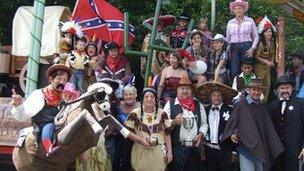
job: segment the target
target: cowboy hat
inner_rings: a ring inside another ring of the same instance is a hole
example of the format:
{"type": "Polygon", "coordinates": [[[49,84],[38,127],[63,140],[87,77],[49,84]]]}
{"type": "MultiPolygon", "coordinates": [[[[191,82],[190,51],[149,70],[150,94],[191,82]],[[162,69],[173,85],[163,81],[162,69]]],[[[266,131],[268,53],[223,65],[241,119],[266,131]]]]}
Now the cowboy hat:
{"type": "Polygon", "coordinates": [[[221,34],[216,34],[212,40],[212,41],[219,40],[225,42],[227,42],[226,38],[221,34]]]}
{"type": "Polygon", "coordinates": [[[202,31],[195,29],[190,33],[189,40],[191,41],[194,35],[199,34],[203,39],[204,33],[202,31]]]}
{"type": "Polygon", "coordinates": [[[293,86],[295,85],[295,84],[294,80],[291,79],[289,75],[285,75],[280,77],[279,77],[276,83],[275,84],[275,88],[278,88],[280,85],[285,84],[289,84],[293,86]]]}
{"type": "Polygon", "coordinates": [[[292,54],[291,55],[292,58],[297,58],[301,60],[304,60],[304,53],[297,52],[292,54]]]}
{"type": "Polygon", "coordinates": [[[231,87],[221,83],[215,82],[209,82],[202,84],[197,90],[197,97],[202,100],[203,100],[211,96],[211,95],[214,91],[218,91],[222,93],[223,97],[227,99],[233,99],[238,93],[237,91],[231,88],[231,87]]]}
{"type": "Polygon", "coordinates": [[[263,84],[262,80],[258,78],[254,78],[256,79],[252,79],[251,82],[245,85],[247,88],[257,88],[266,89],[266,88],[263,84]]]}
{"type": "Polygon", "coordinates": [[[66,66],[62,64],[55,64],[53,65],[47,69],[46,73],[46,77],[48,78],[55,72],[59,70],[63,71],[68,73],[68,78],[72,77],[71,76],[71,72],[70,68],[69,68],[66,66]]]}
{"type": "MultiPolygon", "coordinates": [[[[172,15],[162,15],[160,16],[159,17],[159,23],[163,23],[163,27],[166,27],[176,22],[176,17],[172,15]]],[[[143,24],[147,23],[151,25],[153,25],[154,17],[153,18],[149,18],[144,21],[143,24]]]]}
{"type": "Polygon", "coordinates": [[[246,12],[248,10],[249,6],[248,2],[246,2],[242,0],[235,0],[235,1],[230,3],[230,11],[233,11],[236,5],[237,6],[243,6],[246,12]]]}
{"type": "Polygon", "coordinates": [[[106,46],[104,46],[107,51],[111,49],[118,49],[119,47],[117,43],[115,42],[110,42],[108,43],[104,45],[106,46]]]}
{"type": "Polygon", "coordinates": [[[178,16],[178,20],[184,20],[188,21],[189,19],[188,15],[185,13],[181,13],[179,17],[178,16]]]}
{"type": "Polygon", "coordinates": [[[193,85],[188,76],[182,76],[180,79],[179,84],[178,82],[178,87],[181,86],[191,86],[189,87],[194,88],[193,85]]]}
{"type": "Polygon", "coordinates": [[[121,83],[117,80],[116,80],[109,78],[102,78],[97,80],[99,81],[97,82],[106,83],[109,85],[110,85],[110,87],[114,90],[112,91],[116,91],[119,87],[121,83]]]}

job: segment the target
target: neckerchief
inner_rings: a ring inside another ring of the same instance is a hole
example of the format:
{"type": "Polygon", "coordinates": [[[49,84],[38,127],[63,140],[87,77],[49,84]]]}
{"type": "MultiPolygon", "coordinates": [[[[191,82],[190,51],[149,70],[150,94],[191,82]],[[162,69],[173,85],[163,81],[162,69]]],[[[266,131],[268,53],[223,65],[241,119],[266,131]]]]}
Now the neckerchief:
{"type": "Polygon", "coordinates": [[[252,73],[249,74],[245,74],[244,72],[243,76],[245,84],[246,85],[250,83],[252,78],[252,73]]]}
{"type": "Polygon", "coordinates": [[[60,104],[62,100],[61,95],[61,93],[57,92],[58,91],[52,89],[48,86],[44,88],[43,91],[44,96],[46,101],[46,104],[51,107],[56,107],[60,105],[58,104],[60,104]]]}
{"type": "Polygon", "coordinates": [[[118,56],[114,58],[109,55],[107,58],[107,61],[106,61],[111,71],[114,71],[118,65],[121,58],[122,57],[118,56]]]}
{"type": "Polygon", "coordinates": [[[178,100],[182,108],[183,108],[190,111],[194,112],[195,108],[195,104],[193,98],[191,97],[185,98],[187,99],[182,99],[178,97],[178,100]]]}

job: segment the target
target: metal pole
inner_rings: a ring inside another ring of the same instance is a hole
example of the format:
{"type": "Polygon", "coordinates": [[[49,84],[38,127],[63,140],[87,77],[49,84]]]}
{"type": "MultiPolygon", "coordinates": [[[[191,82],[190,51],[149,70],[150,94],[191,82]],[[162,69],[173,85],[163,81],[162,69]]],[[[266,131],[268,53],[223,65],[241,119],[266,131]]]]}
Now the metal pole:
{"type": "Polygon", "coordinates": [[[129,14],[130,13],[126,12],[124,14],[124,41],[125,53],[129,48],[128,38],[129,30],[129,26],[128,28],[129,24],[129,14]]]}
{"type": "MultiPolygon", "coordinates": [[[[152,31],[149,44],[150,45],[154,44],[154,42],[157,30],[159,16],[161,5],[162,0],[157,0],[156,8],[154,18],[152,29],[152,31]]],[[[145,78],[145,82],[144,86],[146,87],[148,82],[148,78],[151,72],[151,68],[153,55],[153,49],[151,48],[149,48],[148,52],[146,68],[145,78]]]]}
{"type": "Polygon", "coordinates": [[[194,21],[195,20],[191,19],[189,24],[188,27],[187,34],[182,46],[182,49],[186,49],[187,45],[188,47],[189,40],[189,36],[194,26],[194,21]]]}
{"type": "Polygon", "coordinates": [[[33,91],[37,88],[38,76],[39,62],[41,47],[41,41],[43,26],[44,18],[45,4],[45,0],[35,0],[34,3],[33,20],[33,24],[31,34],[30,32],[31,38],[31,42],[28,60],[27,74],[26,78],[26,90],[25,95],[27,96],[33,91]]]}
{"type": "Polygon", "coordinates": [[[215,20],[216,14],[216,0],[211,0],[211,31],[214,31],[215,27],[215,22],[216,18],[215,20]]]}

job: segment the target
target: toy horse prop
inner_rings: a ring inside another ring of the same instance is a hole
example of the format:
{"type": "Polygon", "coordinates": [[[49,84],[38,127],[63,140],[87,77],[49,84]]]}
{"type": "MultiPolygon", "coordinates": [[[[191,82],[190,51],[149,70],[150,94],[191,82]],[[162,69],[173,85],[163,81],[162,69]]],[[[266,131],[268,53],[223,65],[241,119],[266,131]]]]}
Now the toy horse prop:
{"type": "Polygon", "coordinates": [[[111,115],[105,115],[105,113],[109,112],[110,104],[108,100],[110,95],[112,94],[112,88],[104,83],[95,83],[89,87],[87,92],[73,102],[66,104],[56,117],[54,122],[57,127],[60,127],[54,133],[56,142],[58,149],[51,155],[47,156],[40,139],[35,135],[33,131],[20,131],[18,141],[13,153],[13,161],[15,166],[18,171],[62,171],[66,170],[68,164],[72,163],[76,158],[78,156],[91,147],[96,146],[101,132],[108,128],[118,130],[125,138],[129,136],[129,131],[125,128],[111,115]]]}

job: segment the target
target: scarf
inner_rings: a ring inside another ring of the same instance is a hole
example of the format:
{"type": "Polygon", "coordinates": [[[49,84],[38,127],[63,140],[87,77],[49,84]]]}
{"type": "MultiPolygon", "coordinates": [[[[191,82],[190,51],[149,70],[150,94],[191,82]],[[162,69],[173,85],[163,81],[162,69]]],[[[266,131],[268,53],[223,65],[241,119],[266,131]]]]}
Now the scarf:
{"type": "Polygon", "coordinates": [[[195,108],[195,104],[193,98],[191,97],[185,98],[187,99],[182,99],[179,97],[178,96],[178,100],[182,108],[183,108],[190,111],[194,112],[195,108]]]}
{"type": "Polygon", "coordinates": [[[243,76],[245,84],[246,85],[250,83],[252,79],[252,73],[248,74],[245,74],[244,72],[243,76]]]}
{"type": "Polygon", "coordinates": [[[114,58],[109,55],[107,58],[107,62],[106,60],[108,67],[109,65],[109,69],[112,71],[114,71],[117,67],[121,58],[122,57],[118,56],[114,58]]]}
{"type": "Polygon", "coordinates": [[[52,89],[48,86],[44,88],[43,91],[44,96],[46,101],[46,104],[51,107],[56,107],[60,105],[58,104],[60,104],[62,100],[61,95],[61,93],[57,92],[58,91],[52,89]]]}

